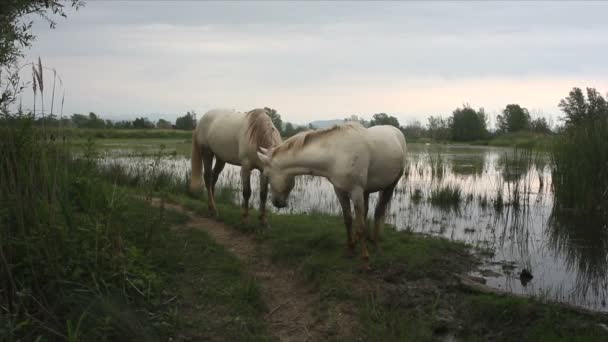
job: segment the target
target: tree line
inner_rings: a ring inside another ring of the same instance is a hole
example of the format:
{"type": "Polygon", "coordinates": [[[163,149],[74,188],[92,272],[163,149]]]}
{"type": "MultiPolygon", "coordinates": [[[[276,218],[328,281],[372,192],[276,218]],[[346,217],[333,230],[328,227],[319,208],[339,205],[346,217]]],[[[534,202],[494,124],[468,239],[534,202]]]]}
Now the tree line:
{"type": "MultiPolygon", "coordinates": [[[[531,132],[541,134],[552,134],[551,126],[545,117],[532,118],[528,109],[516,104],[508,104],[496,118],[496,130],[492,133],[488,128],[488,117],[483,108],[475,109],[467,104],[453,111],[451,116],[432,115],[428,117],[426,125],[422,125],[419,121],[414,121],[402,126],[397,117],[384,113],[375,113],[369,120],[353,115],[343,121],[357,121],[367,128],[378,125],[391,125],[397,127],[409,138],[413,139],[426,138],[437,141],[471,141],[487,139],[493,136],[509,133],[522,132],[531,132]]],[[[53,115],[36,118],[36,124],[43,124],[48,127],[67,127],[97,129],[169,129],[190,130],[194,129],[197,123],[197,113],[193,109],[176,119],[174,123],[168,120],[161,118],[154,122],[145,117],[139,117],[133,120],[122,120],[116,121],[104,119],[93,112],[86,114],[75,113],[68,117],[58,118],[53,115]]],[[[580,89],[574,88],[569,97],[560,101],[560,108],[568,114],[564,120],[566,124],[582,120],[580,114],[573,114],[572,118],[569,113],[580,113],[583,109],[584,95],[580,89]]],[[[318,128],[311,125],[298,125],[291,122],[284,121],[276,109],[265,107],[266,112],[283,137],[287,138],[306,130],[318,128]]],[[[602,98],[596,90],[588,87],[589,101],[595,104],[602,98]]]]}
{"type": "MultiPolygon", "coordinates": [[[[483,108],[476,110],[466,103],[460,108],[455,109],[450,117],[445,118],[439,115],[432,115],[428,117],[425,127],[418,120],[402,126],[397,118],[386,113],[379,113],[373,114],[371,120],[367,120],[354,115],[349,118],[345,118],[344,121],[357,121],[367,128],[378,125],[391,125],[400,129],[408,138],[427,138],[438,141],[444,140],[463,141],[472,141],[486,139],[492,135],[488,128],[488,117],[483,108]]],[[[551,127],[546,118],[542,117],[532,119],[529,110],[517,104],[508,104],[497,118],[496,131],[492,134],[501,134],[525,131],[543,134],[551,134],[551,127]]],[[[275,109],[266,108],[274,124],[281,132],[282,136],[289,137],[304,130],[316,128],[311,126],[297,126],[288,122],[284,124],[280,116],[275,109]]]]}
{"type": "MultiPolygon", "coordinates": [[[[101,118],[99,115],[93,112],[86,114],[75,113],[68,117],[59,118],[55,115],[50,115],[36,118],[34,122],[38,125],[44,125],[47,127],[67,127],[93,129],[169,129],[192,130],[196,126],[197,120],[197,115],[195,111],[188,111],[185,115],[181,116],[176,119],[175,124],[168,120],[161,118],[154,122],[145,117],[139,117],[133,120],[122,120],[116,121],[101,118]]],[[[33,116],[31,113],[25,114],[21,110],[16,117],[33,116]]],[[[6,120],[10,118],[1,118],[0,120],[6,120]]]]}

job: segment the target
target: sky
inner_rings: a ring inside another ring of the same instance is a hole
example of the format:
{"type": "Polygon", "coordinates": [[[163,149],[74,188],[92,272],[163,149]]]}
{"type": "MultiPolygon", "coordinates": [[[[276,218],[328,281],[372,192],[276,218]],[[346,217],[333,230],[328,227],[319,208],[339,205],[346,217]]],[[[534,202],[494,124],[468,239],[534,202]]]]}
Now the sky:
{"type": "Polygon", "coordinates": [[[37,39],[26,55],[28,62],[41,57],[44,65],[56,69],[62,78],[66,93],[64,113],[85,113],[93,111],[105,118],[117,119],[147,116],[153,120],[162,117],[172,120],[192,109],[201,114],[212,108],[229,108],[244,111],[259,107],[275,107],[285,120],[299,123],[358,115],[366,118],[381,111],[396,116],[403,125],[417,120],[425,124],[429,115],[449,116],[454,109],[467,103],[476,108],[483,107],[492,119],[508,104],[517,103],[529,109],[533,115],[547,116],[556,122],[560,114],[557,104],[574,87],[595,87],[604,95],[608,90],[608,19],[608,2],[362,2],[295,2],[111,1],[89,0],[83,8],[57,20],[57,28],[53,30],[39,20],[33,29],[37,39]]]}

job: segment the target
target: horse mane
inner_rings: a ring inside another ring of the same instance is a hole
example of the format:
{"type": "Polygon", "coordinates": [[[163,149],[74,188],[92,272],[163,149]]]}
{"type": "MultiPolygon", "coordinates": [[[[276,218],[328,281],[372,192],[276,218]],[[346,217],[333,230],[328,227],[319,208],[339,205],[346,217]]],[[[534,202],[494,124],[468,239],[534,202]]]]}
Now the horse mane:
{"type": "Polygon", "coordinates": [[[287,139],[280,145],[274,149],[273,156],[279,153],[287,151],[297,152],[313,141],[331,136],[337,134],[343,133],[355,130],[360,130],[365,129],[360,123],[351,121],[341,125],[335,125],[329,128],[317,130],[308,130],[297,134],[287,139]]]}
{"type": "Polygon", "coordinates": [[[256,145],[258,147],[268,148],[279,145],[281,142],[281,137],[279,132],[273,124],[265,109],[258,108],[260,109],[254,109],[246,113],[247,127],[247,134],[250,144],[256,145]]]}

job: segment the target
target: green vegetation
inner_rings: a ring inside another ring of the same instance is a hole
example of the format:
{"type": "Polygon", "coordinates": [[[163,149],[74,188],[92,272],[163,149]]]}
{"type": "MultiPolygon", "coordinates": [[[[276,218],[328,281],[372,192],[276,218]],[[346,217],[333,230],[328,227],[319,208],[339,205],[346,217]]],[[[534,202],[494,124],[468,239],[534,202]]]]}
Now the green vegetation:
{"type": "Polygon", "coordinates": [[[197,121],[197,117],[195,111],[187,111],[186,115],[177,118],[175,126],[177,129],[191,131],[196,127],[197,121]]]}
{"type": "Polygon", "coordinates": [[[0,215],[0,340],[113,340],[165,340],[185,332],[203,339],[220,335],[232,340],[257,339],[265,337],[265,328],[259,317],[265,308],[256,285],[244,272],[243,266],[222,247],[214,243],[206,234],[186,228],[171,230],[171,226],[182,226],[188,220],[186,216],[165,208],[163,199],[168,190],[175,190],[174,184],[151,164],[145,174],[125,175],[124,170],[112,168],[101,171],[95,164],[94,150],[90,148],[78,159],[70,155],[70,145],[45,139],[43,131],[32,128],[32,119],[17,120],[19,127],[4,127],[5,138],[0,149],[0,202],[3,208],[0,215]],[[160,208],[150,206],[152,192],[161,198],[160,208]],[[120,183],[137,186],[138,194],[119,186],[120,183]],[[201,310],[195,315],[189,315],[185,308],[194,306],[201,310]],[[226,317],[240,317],[240,321],[226,320],[226,317]],[[200,276],[204,274],[206,282],[201,285],[200,276]]]}
{"type": "Polygon", "coordinates": [[[517,104],[510,104],[503,110],[503,114],[497,116],[497,130],[504,132],[515,132],[525,130],[529,130],[531,126],[531,118],[529,113],[527,109],[522,107],[517,104]]]}
{"type": "Polygon", "coordinates": [[[65,129],[57,129],[56,132],[52,129],[47,129],[47,133],[58,135],[60,134],[68,138],[79,139],[85,139],[89,138],[100,139],[177,139],[177,138],[190,141],[193,133],[190,131],[167,129],[89,129],[67,128],[65,129]]]}
{"type": "MultiPolygon", "coordinates": [[[[353,306],[358,320],[354,334],[366,340],[431,340],[451,335],[468,340],[567,340],[579,337],[585,340],[603,340],[608,334],[596,324],[603,321],[600,317],[581,315],[559,305],[544,303],[536,300],[482,293],[461,284],[456,275],[471,270],[475,262],[466,245],[444,239],[397,231],[388,226],[383,233],[382,251],[372,251],[371,261],[374,269],[368,274],[358,272],[358,260],[344,258],[345,233],[342,221],[339,217],[323,215],[272,215],[270,229],[262,231],[257,226],[240,223],[239,208],[230,202],[219,201],[220,220],[245,234],[254,234],[261,245],[275,263],[296,270],[321,293],[323,305],[318,314],[321,319],[327,319],[330,308],[346,303],[353,306]]],[[[174,195],[169,198],[205,216],[208,211],[200,200],[183,195],[174,195]]]]}
{"type": "Polygon", "coordinates": [[[598,94],[596,90],[591,88],[587,88],[587,99],[579,88],[575,88],[570,92],[569,97],[560,102],[560,106],[566,115],[565,119],[566,125],[563,132],[556,137],[551,152],[553,167],[552,171],[553,187],[557,206],[562,209],[570,209],[576,213],[584,215],[607,215],[608,200],[608,105],[602,96],[598,94]]]}
{"type": "MultiPolygon", "coordinates": [[[[166,147],[159,148],[152,163],[143,164],[132,173],[116,163],[99,168],[92,137],[123,139],[142,138],[169,139],[188,141],[197,116],[191,111],[175,123],[183,132],[168,130],[115,130],[107,127],[151,127],[151,123],[142,117],[124,126],[106,122],[93,113],[72,117],[88,129],[59,129],[65,123],[51,114],[34,122],[34,115],[10,115],[7,106],[15,100],[15,78],[0,78],[4,92],[1,98],[0,193],[0,340],[211,340],[269,340],[263,317],[269,309],[263,300],[258,281],[247,274],[245,266],[203,232],[186,225],[190,217],[167,208],[167,201],[177,202],[203,215],[207,213],[201,199],[187,196],[184,181],[178,181],[159,167],[166,147]],[[71,141],[83,142],[77,154],[72,153],[71,141]]],[[[578,313],[562,306],[528,299],[484,293],[461,281],[460,275],[472,270],[478,262],[464,243],[385,228],[379,250],[372,250],[372,273],[360,273],[359,260],[344,258],[345,230],[340,217],[324,215],[272,215],[270,228],[261,231],[258,226],[241,223],[240,208],[231,202],[233,188],[217,189],[217,198],[222,220],[242,234],[252,234],[270,260],[301,275],[321,296],[321,307],[315,308],[320,320],[332,321],[331,308],[343,304],[353,309],[353,334],[364,340],[428,340],[454,337],[470,340],[607,340],[608,334],[598,323],[606,323],[606,317],[578,313]]],[[[575,203],[580,212],[606,206],[606,141],[606,103],[597,93],[588,91],[587,101],[576,89],[561,105],[568,118],[564,134],[556,140],[553,156],[561,208],[575,203]],[[594,161],[574,170],[580,148],[594,161]],[[585,197],[570,197],[577,187],[585,197]]],[[[22,14],[62,13],[62,1],[25,1],[2,3],[0,18],[3,39],[0,48],[0,66],[13,65],[20,53],[19,46],[30,43],[29,25],[20,26],[22,14]]],[[[450,132],[450,139],[469,141],[486,138],[485,113],[466,107],[456,110],[449,121],[439,120],[433,129],[436,138],[450,132]]],[[[461,189],[447,186],[431,192],[431,202],[449,207],[462,200],[461,189]]],[[[43,69],[39,60],[33,79],[43,107],[43,69]]],[[[404,129],[423,138],[421,126],[414,124],[404,129]]],[[[444,167],[434,167],[434,176],[440,179],[444,167]]],[[[493,205],[503,205],[502,191],[493,205]]],[[[412,200],[422,196],[416,189],[412,200]]],[[[277,111],[273,122],[281,122],[277,111]]],[[[444,165],[439,157],[435,165],[444,165]]],[[[79,5],[79,0],[65,3],[79,5]]]]}
{"type": "MultiPolygon", "coordinates": [[[[158,197],[181,204],[205,216],[208,210],[201,199],[187,196],[184,184],[170,179],[151,164],[140,172],[127,174],[125,168],[118,165],[101,170],[93,166],[93,146],[89,145],[82,158],[72,162],[57,151],[69,152],[60,145],[31,137],[39,131],[25,125],[13,138],[30,136],[35,145],[20,144],[23,140],[12,140],[8,146],[23,146],[14,153],[3,155],[3,160],[18,160],[3,170],[3,177],[25,161],[40,160],[29,172],[17,167],[22,178],[5,184],[23,184],[21,189],[2,189],[3,203],[14,202],[2,218],[1,234],[13,239],[2,239],[2,251],[12,253],[1,270],[3,279],[18,279],[19,289],[12,289],[5,281],[1,286],[13,290],[11,307],[28,308],[3,315],[2,339],[35,339],[38,335],[53,340],[75,335],[75,340],[115,339],[163,339],[180,336],[207,340],[218,336],[230,340],[259,340],[268,338],[262,317],[269,310],[261,298],[258,283],[249,277],[239,262],[202,232],[183,227],[186,217],[166,209],[151,207],[146,198],[158,197]],[[54,170],[43,177],[34,177],[41,169],[54,170]],[[16,201],[17,194],[29,194],[16,201]],[[50,284],[42,289],[35,284],[50,284]],[[41,309],[38,303],[50,303],[41,309]]],[[[321,320],[332,320],[331,308],[342,304],[352,308],[355,321],[353,333],[367,339],[398,340],[431,340],[448,334],[469,340],[513,340],[579,336],[598,341],[607,336],[596,323],[603,321],[600,317],[581,315],[559,306],[526,299],[484,294],[461,284],[458,275],[472,270],[476,263],[466,244],[385,228],[380,251],[372,250],[372,273],[359,273],[359,260],[344,258],[345,232],[341,217],[322,215],[271,215],[271,228],[262,231],[257,225],[241,223],[240,208],[231,202],[232,189],[218,189],[217,199],[222,221],[244,234],[253,234],[269,258],[278,265],[295,270],[321,294],[322,305],[317,311],[321,320]]]]}
{"type": "Polygon", "coordinates": [[[395,127],[400,128],[400,125],[398,120],[396,117],[387,115],[386,113],[378,113],[373,115],[371,120],[369,124],[370,128],[371,126],[382,125],[391,125],[395,127]]]}
{"type": "Polygon", "coordinates": [[[486,140],[470,142],[475,145],[482,145],[502,147],[515,146],[513,147],[546,149],[551,145],[551,135],[543,133],[538,133],[527,131],[519,131],[512,133],[496,134],[491,138],[486,140]]]}
{"type": "Polygon", "coordinates": [[[487,134],[487,117],[482,107],[478,112],[466,104],[463,108],[459,108],[454,111],[449,123],[453,140],[458,141],[472,141],[485,138],[487,134]]]}
{"type": "Polygon", "coordinates": [[[458,208],[463,198],[461,189],[457,185],[448,185],[442,186],[437,186],[436,188],[432,189],[429,198],[430,204],[443,208],[458,208]]]}

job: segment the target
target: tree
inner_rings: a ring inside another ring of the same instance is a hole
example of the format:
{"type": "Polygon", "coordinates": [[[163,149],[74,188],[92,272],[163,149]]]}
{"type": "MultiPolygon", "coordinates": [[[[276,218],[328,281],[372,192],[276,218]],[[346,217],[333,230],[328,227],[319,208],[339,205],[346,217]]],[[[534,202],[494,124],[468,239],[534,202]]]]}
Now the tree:
{"type": "Polygon", "coordinates": [[[151,122],[150,122],[148,118],[140,117],[142,118],[136,118],[133,122],[132,127],[133,125],[133,128],[143,129],[148,128],[154,128],[154,124],[151,122]]]}
{"type": "Polygon", "coordinates": [[[560,101],[559,108],[567,115],[561,120],[564,120],[566,127],[578,126],[584,123],[588,123],[598,119],[608,119],[608,105],[603,97],[597,92],[595,88],[587,88],[587,99],[581,89],[575,87],[570,92],[568,97],[560,101]]]}
{"type": "Polygon", "coordinates": [[[176,121],[175,127],[178,129],[185,130],[193,130],[196,126],[197,120],[195,111],[191,110],[193,111],[188,111],[186,115],[177,118],[176,121]]]}
{"type": "Polygon", "coordinates": [[[71,120],[74,126],[78,128],[82,128],[86,127],[87,121],[88,121],[88,117],[82,114],[78,114],[76,113],[71,116],[71,120]]]}
{"type": "Polygon", "coordinates": [[[296,131],[295,128],[291,122],[287,122],[285,126],[285,128],[283,134],[286,137],[290,137],[294,135],[296,131]]]}
{"type": "Polygon", "coordinates": [[[126,129],[133,128],[132,124],[134,124],[130,121],[124,120],[122,120],[114,123],[113,126],[115,128],[122,129],[126,129]]]}
{"type": "Polygon", "coordinates": [[[87,126],[87,128],[105,128],[105,121],[97,116],[94,112],[90,112],[89,115],[87,126]]]}
{"type": "Polygon", "coordinates": [[[546,134],[550,134],[551,133],[551,129],[549,124],[545,118],[543,117],[532,120],[530,126],[531,131],[532,131],[536,133],[546,134]]]}
{"type": "Polygon", "coordinates": [[[457,108],[450,119],[449,124],[452,134],[452,138],[457,141],[468,141],[481,139],[485,137],[487,133],[487,118],[484,109],[482,108],[478,111],[476,111],[468,105],[466,105],[461,108],[457,108]]]}
{"type": "Polygon", "coordinates": [[[440,116],[430,116],[428,119],[427,128],[430,138],[436,141],[441,140],[447,140],[451,137],[451,132],[449,126],[448,121],[440,116]]]}
{"type": "Polygon", "coordinates": [[[264,109],[269,117],[270,117],[273,124],[277,129],[282,136],[284,134],[283,129],[283,122],[280,115],[277,111],[278,110],[274,109],[268,107],[264,107],[264,109]]]}
{"type": "Polygon", "coordinates": [[[397,118],[393,116],[389,116],[385,113],[376,113],[378,114],[374,114],[370,123],[370,128],[371,126],[384,125],[391,125],[396,127],[399,128],[400,126],[399,122],[397,118]]]}
{"type": "Polygon", "coordinates": [[[106,126],[106,122],[102,119],[97,116],[94,112],[90,112],[88,116],[81,114],[74,114],[71,116],[71,120],[74,126],[78,128],[103,128],[106,126]]]}
{"type": "Polygon", "coordinates": [[[514,132],[522,130],[527,130],[530,128],[531,118],[529,113],[527,109],[522,107],[517,104],[510,104],[503,110],[503,114],[497,116],[497,127],[500,131],[505,132],[514,132]]]}
{"type": "Polygon", "coordinates": [[[172,123],[168,121],[161,118],[161,119],[158,120],[156,124],[156,127],[160,129],[171,129],[172,127],[172,123]]]}
{"type": "Polygon", "coordinates": [[[423,128],[421,124],[418,120],[414,120],[403,127],[401,129],[406,138],[413,138],[417,139],[421,138],[424,134],[425,129],[423,128]]]}

